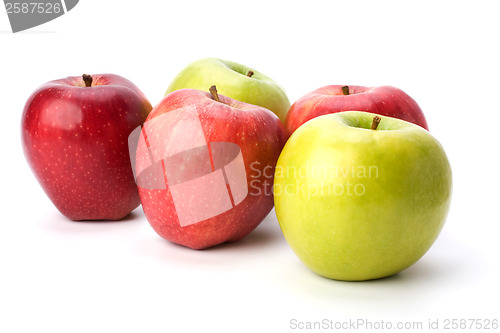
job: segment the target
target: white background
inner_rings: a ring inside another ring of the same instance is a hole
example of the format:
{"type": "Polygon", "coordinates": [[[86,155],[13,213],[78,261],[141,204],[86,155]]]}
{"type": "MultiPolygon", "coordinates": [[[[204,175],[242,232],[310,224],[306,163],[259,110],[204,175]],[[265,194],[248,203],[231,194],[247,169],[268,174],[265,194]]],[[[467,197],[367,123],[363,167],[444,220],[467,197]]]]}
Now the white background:
{"type": "Polygon", "coordinates": [[[429,320],[464,319],[500,319],[498,215],[500,181],[498,177],[500,68],[498,5],[493,1],[250,1],[245,5],[236,1],[118,1],[82,0],[71,12],[55,20],[25,32],[12,34],[3,7],[0,16],[0,111],[4,124],[2,128],[0,244],[0,332],[292,332],[291,319],[303,322],[324,320],[421,321],[426,329],[429,320]],[[150,227],[139,207],[125,222],[71,222],[62,217],[44,194],[27,165],[20,145],[20,125],[23,106],[31,92],[46,81],[87,73],[118,73],[139,86],[154,105],[158,103],[173,76],[190,62],[208,56],[232,60],[251,66],[275,79],[285,88],[292,102],[312,90],[328,84],[393,85],[403,89],[419,103],[425,113],[433,135],[444,145],[453,169],[454,190],[451,209],[446,224],[437,242],[417,264],[393,277],[369,282],[353,283],[332,281],[313,274],[298,260],[282,236],[273,211],[253,233],[240,242],[197,252],[162,240],[150,227]]]}

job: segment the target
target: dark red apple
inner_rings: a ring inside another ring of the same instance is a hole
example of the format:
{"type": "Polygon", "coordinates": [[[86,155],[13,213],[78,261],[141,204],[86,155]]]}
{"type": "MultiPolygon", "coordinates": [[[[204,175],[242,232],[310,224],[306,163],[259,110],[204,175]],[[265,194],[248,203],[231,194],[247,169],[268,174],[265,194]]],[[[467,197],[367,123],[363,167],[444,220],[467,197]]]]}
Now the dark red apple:
{"type": "Polygon", "coordinates": [[[140,204],[138,192],[131,166],[128,147],[128,135],[144,122],[152,107],[142,92],[129,80],[113,74],[98,74],[67,78],[49,82],[38,88],[29,98],[24,108],[22,119],[22,140],[25,156],[31,168],[46,194],[61,213],[71,220],[117,220],[123,218],[140,204]]]}
{"type": "Polygon", "coordinates": [[[137,148],[136,167],[137,182],[142,205],[146,218],[157,233],[167,240],[195,249],[202,249],[222,243],[236,241],[244,237],[260,224],[273,207],[272,187],[276,162],[286,140],[283,126],[278,117],[268,109],[234,100],[224,96],[192,89],[181,89],[168,94],[151,112],[141,130],[136,135],[137,148]]]}
{"type": "Polygon", "coordinates": [[[288,135],[291,135],[296,129],[307,121],[318,116],[333,113],[344,111],[363,111],[401,119],[418,125],[428,130],[427,122],[423,113],[417,103],[413,99],[400,89],[389,86],[372,87],[354,86],[330,85],[318,89],[305,95],[296,101],[291,107],[287,114],[285,122],[285,127],[288,135]]]}

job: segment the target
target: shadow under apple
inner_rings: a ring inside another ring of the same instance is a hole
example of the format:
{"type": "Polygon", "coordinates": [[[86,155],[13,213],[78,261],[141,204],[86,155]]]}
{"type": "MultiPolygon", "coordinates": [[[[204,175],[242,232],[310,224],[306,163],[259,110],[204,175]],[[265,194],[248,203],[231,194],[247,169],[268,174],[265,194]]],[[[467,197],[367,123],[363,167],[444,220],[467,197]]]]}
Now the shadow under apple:
{"type": "Polygon", "coordinates": [[[487,270],[487,265],[476,251],[465,244],[453,239],[442,237],[427,254],[412,266],[394,275],[379,279],[364,281],[342,281],[332,280],[321,276],[311,271],[296,258],[280,263],[280,269],[276,269],[271,282],[285,293],[295,294],[297,299],[310,299],[312,303],[324,310],[335,311],[342,313],[388,316],[396,314],[409,315],[435,311],[441,299],[452,297],[483,279],[487,270]]]}
{"type": "Polygon", "coordinates": [[[114,235],[118,227],[121,232],[126,231],[130,228],[134,228],[141,223],[147,223],[140,207],[138,207],[123,218],[119,220],[86,220],[74,221],[68,219],[56,211],[48,215],[43,217],[42,221],[40,221],[40,228],[45,230],[60,233],[71,234],[98,233],[100,236],[104,232],[114,235]]]}

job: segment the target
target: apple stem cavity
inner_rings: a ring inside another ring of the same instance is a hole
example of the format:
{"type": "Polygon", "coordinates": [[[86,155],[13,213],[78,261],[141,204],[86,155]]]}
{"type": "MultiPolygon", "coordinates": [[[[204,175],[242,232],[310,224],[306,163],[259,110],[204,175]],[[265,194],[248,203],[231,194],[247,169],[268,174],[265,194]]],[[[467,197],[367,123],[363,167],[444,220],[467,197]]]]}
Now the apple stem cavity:
{"type": "Polygon", "coordinates": [[[82,77],[85,84],[85,87],[91,87],[92,83],[93,80],[91,75],[87,74],[83,74],[82,77]]]}
{"type": "Polygon", "coordinates": [[[252,77],[254,74],[255,73],[251,70],[249,70],[247,74],[248,77],[252,77]]]}
{"type": "Polygon", "coordinates": [[[345,85],[347,86],[342,86],[342,89],[341,87],[343,95],[349,95],[349,86],[345,85]]]}
{"type": "Polygon", "coordinates": [[[378,116],[375,116],[373,119],[373,121],[371,127],[372,130],[376,130],[381,120],[382,119],[378,116]]]}
{"type": "Polygon", "coordinates": [[[218,95],[217,90],[215,85],[213,85],[209,88],[210,94],[211,92],[212,97],[215,101],[220,102],[219,96],[218,95]]]}

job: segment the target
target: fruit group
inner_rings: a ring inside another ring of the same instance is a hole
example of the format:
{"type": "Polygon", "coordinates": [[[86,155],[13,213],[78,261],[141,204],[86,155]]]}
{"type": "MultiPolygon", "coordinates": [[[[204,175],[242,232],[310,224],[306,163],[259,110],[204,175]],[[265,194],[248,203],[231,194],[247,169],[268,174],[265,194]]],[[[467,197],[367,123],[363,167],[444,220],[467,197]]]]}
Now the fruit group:
{"type": "Polygon", "coordinates": [[[269,77],[252,68],[230,61],[213,58],[206,58],[194,62],[189,65],[176,76],[168,87],[166,94],[179,89],[188,88],[205,90],[212,85],[216,85],[219,93],[236,100],[264,107],[272,111],[283,121],[290,106],[290,103],[286,94],[282,87],[269,77]]]}
{"type": "Polygon", "coordinates": [[[273,207],[272,185],[275,165],[285,141],[284,128],[277,116],[265,108],[240,102],[218,94],[212,88],[212,93],[191,89],[181,89],[170,93],[153,109],[140,132],[136,136],[137,147],[136,168],[137,181],[143,209],[150,224],[159,235],[172,242],[196,249],[202,249],[222,243],[235,241],[244,237],[260,224],[273,207]]]}
{"type": "Polygon", "coordinates": [[[292,133],[300,126],[309,120],[322,115],[345,111],[363,111],[401,119],[418,125],[428,130],[428,126],[424,114],[416,102],[409,96],[401,90],[397,88],[389,86],[373,87],[331,85],[325,86],[305,95],[296,101],[291,107],[286,117],[285,126],[288,136],[292,133]]]}
{"type": "Polygon", "coordinates": [[[350,111],[321,116],[311,120],[296,130],[285,145],[276,167],[274,187],[276,214],[286,240],[302,262],[315,272],[329,278],[341,280],[365,280],[385,277],[396,273],[410,266],[422,257],[437,238],[443,226],[450,205],[452,181],[450,165],[443,149],[436,139],[421,127],[398,119],[362,112],[350,111]],[[374,117],[382,118],[378,127],[374,117]]]}
{"type": "Polygon", "coordinates": [[[124,217],[139,205],[140,201],[131,166],[128,148],[128,136],[132,130],[143,123],[152,107],[142,92],[130,81],[117,75],[109,74],[98,74],[67,78],[49,82],[38,88],[29,98],[24,108],[22,119],[22,144],[27,161],[43,189],[59,211],[68,218],[74,220],[117,220],[124,217]]]}

